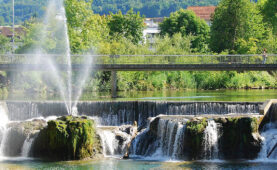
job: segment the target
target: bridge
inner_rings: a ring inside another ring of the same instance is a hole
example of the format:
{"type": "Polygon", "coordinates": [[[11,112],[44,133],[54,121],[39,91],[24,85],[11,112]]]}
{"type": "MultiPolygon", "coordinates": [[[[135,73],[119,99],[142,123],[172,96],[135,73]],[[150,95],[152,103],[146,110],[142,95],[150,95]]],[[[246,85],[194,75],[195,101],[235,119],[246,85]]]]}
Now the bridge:
{"type": "MultiPolygon", "coordinates": [[[[265,63],[263,63],[263,56],[258,54],[253,55],[71,55],[72,59],[72,70],[78,70],[84,68],[86,65],[86,60],[90,57],[93,61],[89,67],[93,70],[112,71],[177,71],[181,70],[194,71],[226,71],[230,70],[241,71],[268,71],[277,70],[277,54],[269,54],[265,63]]],[[[56,54],[42,54],[38,55],[32,54],[2,54],[0,57],[0,70],[9,71],[50,71],[49,65],[45,64],[45,62],[38,62],[42,59],[50,59],[55,62],[58,69],[62,71],[68,69],[68,65],[65,63],[64,56],[56,54]]]]}
{"type": "MultiPolygon", "coordinates": [[[[112,73],[111,81],[112,93],[112,97],[116,97],[117,76],[115,71],[182,71],[232,71],[230,70],[239,71],[272,71],[277,70],[277,54],[268,54],[264,62],[264,56],[260,54],[244,55],[212,55],[206,54],[208,55],[71,55],[71,64],[72,70],[80,70],[88,66],[92,70],[111,71],[112,73]],[[88,59],[92,59],[92,64],[88,65],[87,64],[88,59]]],[[[53,61],[58,70],[65,71],[70,67],[66,64],[65,56],[56,54],[2,54],[0,57],[0,70],[7,71],[52,71],[51,66],[47,62],[53,61]]]]}

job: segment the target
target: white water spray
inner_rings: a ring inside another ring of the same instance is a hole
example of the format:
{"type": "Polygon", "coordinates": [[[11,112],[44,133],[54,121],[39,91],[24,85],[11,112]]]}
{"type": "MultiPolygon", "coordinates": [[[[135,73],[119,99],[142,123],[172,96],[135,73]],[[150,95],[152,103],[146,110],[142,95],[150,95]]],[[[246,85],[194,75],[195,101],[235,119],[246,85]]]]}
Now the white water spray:
{"type": "Polygon", "coordinates": [[[208,124],[204,132],[204,159],[209,160],[214,159],[218,159],[218,134],[218,128],[216,122],[213,120],[208,120],[208,124]]]}
{"type": "Polygon", "coordinates": [[[115,138],[115,134],[110,131],[106,130],[101,130],[101,132],[99,132],[100,137],[101,139],[103,150],[104,157],[105,156],[110,155],[114,155],[115,147],[116,147],[115,138]]]}
{"type": "Polygon", "coordinates": [[[270,123],[265,126],[265,130],[261,135],[263,139],[262,148],[258,156],[258,160],[264,160],[262,161],[272,160],[276,160],[277,156],[277,147],[276,149],[277,143],[277,127],[275,123],[270,123]]]}
{"type": "Polygon", "coordinates": [[[30,150],[33,142],[35,138],[31,138],[28,136],[25,140],[23,145],[22,148],[21,156],[24,157],[28,157],[29,155],[30,150]]]}
{"type": "Polygon", "coordinates": [[[0,105],[0,117],[1,115],[0,124],[0,136],[1,134],[0,142],[0,156],[3,157],[4,155],[4,151],[7,138],[8,135],[10,130],[9,129],[8,130],[6,126],[9,122],[8,116],[7,115],[7,111],[5,103],[1,102],[0,105]]]}

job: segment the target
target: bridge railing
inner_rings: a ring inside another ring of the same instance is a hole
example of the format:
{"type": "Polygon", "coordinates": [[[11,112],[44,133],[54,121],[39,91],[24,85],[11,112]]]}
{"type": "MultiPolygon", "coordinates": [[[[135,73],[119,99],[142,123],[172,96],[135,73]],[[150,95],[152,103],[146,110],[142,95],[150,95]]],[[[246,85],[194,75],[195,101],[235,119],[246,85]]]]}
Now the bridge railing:
{"type": "MultiPolygon", "coordinates": [[[[92,59],[94,64],[264,64],[264,59],[263,55],[258,54],[254,55],[71,55],[72,64],[85,64],[88,59],[92,59]]],[[[0,54],[0,64],[34,64],[47,61],[54,60],[56,64],[66,64],[65,56],[56,54],[43,54],[39,55],[33,54],[0,54]]],[[[277,64],[277,54],[268,54],[266,58],[265,64],[277,64]]]]}

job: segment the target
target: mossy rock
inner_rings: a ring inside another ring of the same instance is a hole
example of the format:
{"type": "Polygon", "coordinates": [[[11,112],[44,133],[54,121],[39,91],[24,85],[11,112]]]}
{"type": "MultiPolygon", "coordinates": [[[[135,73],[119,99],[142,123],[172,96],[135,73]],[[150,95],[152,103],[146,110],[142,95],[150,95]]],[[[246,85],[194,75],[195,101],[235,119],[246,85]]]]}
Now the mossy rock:
{"type": "Polygon", "coordinates": [[[186,136],[184,151],[185,152],[188,154],[188,158],[191,160],[194,160],[201,159],[201,154],[203,146],[203,137],[205,129],[207,125],[207,121],[206,118],[204,118],[200,120],[192,120],[187,122],[186,127],[186,132],[185,138],[186,136]]]}
{"type": "Polygon", "coordinates": [[[88,119],[84,117],[63,116],[55,120],[49,121],[47,127],[41,130],[33,144],[32,149],[32,156],[42,158],[54,160],[79,160],[83,159],[92,158],[102,153],[102,149],[99,136],[96,133],[95,125],[93,120],[88,119]]]}
{"type": "Polygon", "coordinates": [[[223,155],[224,159],[252,159],[256,158],[261,148],[261,146],[262,142],[258,132],[259,124],[259,119],[255,117],[233,117],[231,118],[227,118],[225,123],[222,123],[222,127],[223,133],[220,139],[219,140],[220,146],[220,150],[223,155]]]}

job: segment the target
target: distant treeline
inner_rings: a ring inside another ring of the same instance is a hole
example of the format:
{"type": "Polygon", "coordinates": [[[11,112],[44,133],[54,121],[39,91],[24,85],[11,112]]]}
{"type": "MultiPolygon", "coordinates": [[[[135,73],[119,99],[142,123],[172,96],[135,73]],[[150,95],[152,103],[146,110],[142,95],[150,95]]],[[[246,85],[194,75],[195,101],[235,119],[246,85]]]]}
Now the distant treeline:
{"type": "Polygon", "coordinates": [[[169,16],[171,12],[175,12],[181,8],[185,9],[189,6],[202,6],[217,5],[220,0],[94,0],[92,6],[92,8],[95,13],[104,14],[109,14],[110,12],[115,13],[119,11],[121,9],[122,13],[126,13],[129,9],[133,8],[135,10],[133,11],[138,11],[142,14],[140,15],[145,15],[145,17],[160,17],[169,16]]]}
{"type": "MultiPolygon", "coordinates": [[[[17,24],[21,24],[26,20],[30,19],[32,17],[39,17],[43,16],[48,0],[14,0],[15,6],[15,23],[17,24]]],[[[0,0],[0,25],[11,25],[12,23],[12,0],[0,0]]]]}
{"type": "MultiPolygon", "coordinates": [[[[95,13],[99,13],[100,15],[109,14],[110,12],[115,13],[120,10],[125,13],[132,8],[136,11],[138,11],[146,17],[160,17],[169,16],[170,13],[178,10],[182,8],[186,9],[189,6],[198,6],[213,5],[217,5],[220,0],[186,0],[188,1],[180,0],[157,0],[153,1],[145,0],[93,0],[92,9],[95,13]]],[[[26,20],[30,19],[32,17],[42,17],[46,8],[48,0],[15,0],[15,24],[22,24],[26,20]]],[[[12,0],[0,0],[0,25],[12,25],[12,0]]]]}

